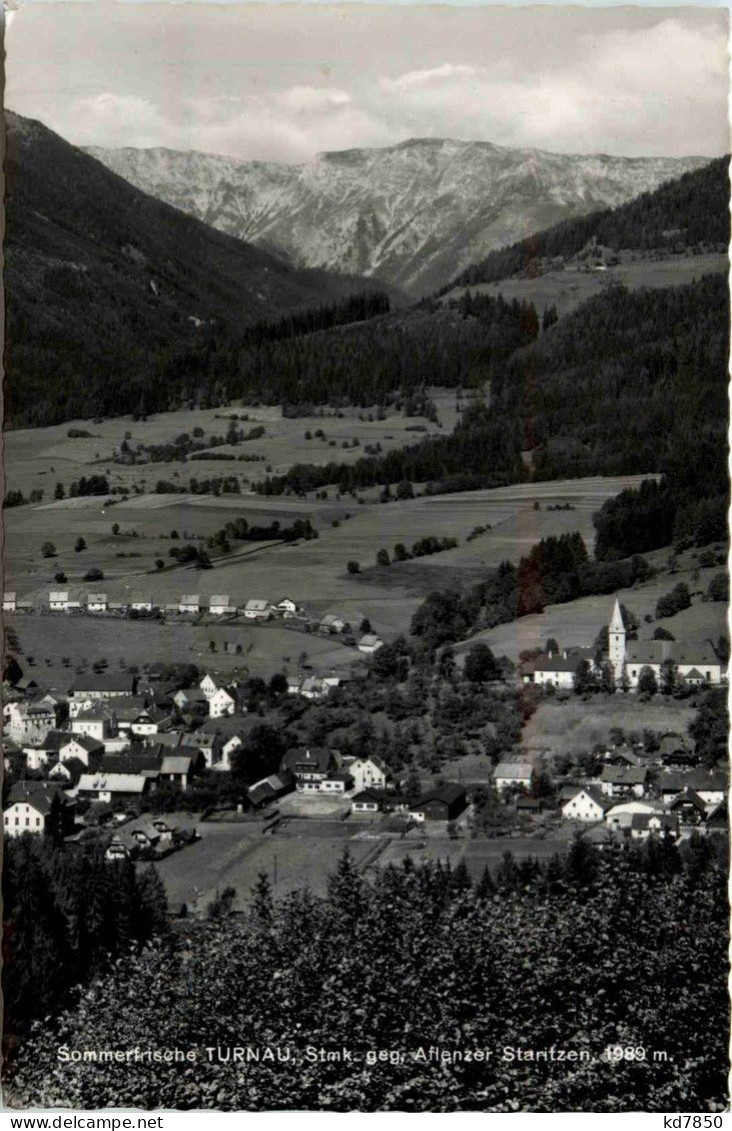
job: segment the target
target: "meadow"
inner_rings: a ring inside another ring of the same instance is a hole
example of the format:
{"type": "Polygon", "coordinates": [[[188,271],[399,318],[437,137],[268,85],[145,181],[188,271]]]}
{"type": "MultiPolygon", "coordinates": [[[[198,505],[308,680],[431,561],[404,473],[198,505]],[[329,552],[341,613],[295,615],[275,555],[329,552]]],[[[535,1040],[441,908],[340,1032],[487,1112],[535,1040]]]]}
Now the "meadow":
{"type": "Polygon", "coordinates": [[[612,282],[621,283],[630,290],[646,287],[665,287],[690,283],[706,274],[719,273],[728,274],[728,256],[721,254],[682,255],[661,259],[632,258],[633,253],[622,253],[627,259],[618,265],[599,270],[569,266],[531,278],[511,278],[488,284],[478,284],[470,288],[456,287],[444,296],[443,303],[458,298],[467,290],[496,297],[499,293],[507,301],[515,299],[532,302],[540,315],[545,309],[555,306],[560,317],[570,312],[587,300],[599,294],[612,282]]]}
{"type": "Polygon", "coordinates": [[[657,696],[645,703],[636,695],[617,695],[606,697],[597,696],[588,701],[573,696],[562,702],[544,700],[524,727],[522,741],[526,754],[554,756],[572,756],[590,751],[596,743],[608,743],[611,729],[619,726],[628,734],[635,732],[641,736],[644,729],[685,734],[688,726],[696,713],[696,706],[689,701],[657,696]]]}

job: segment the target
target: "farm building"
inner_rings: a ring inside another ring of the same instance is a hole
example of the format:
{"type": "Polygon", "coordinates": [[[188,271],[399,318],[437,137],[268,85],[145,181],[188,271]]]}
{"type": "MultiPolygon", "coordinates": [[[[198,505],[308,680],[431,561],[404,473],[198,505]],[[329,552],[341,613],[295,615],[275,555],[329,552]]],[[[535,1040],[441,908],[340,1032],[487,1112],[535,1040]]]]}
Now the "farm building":
{"type": "Polygon", "coordinates": [[[278,602],[274,607],[275,611],[286,617],[291,617],[296,615],[298,611],[298,607],[295,601],[290,598],[286,597],[278,602]]]}
{"type": "Polygon", "coordinates": [[[236,612],[236,607],[231,604],[230,599],[228,595],[215,595],[210,597],[209,602],[209,613],[213,615],[224,615],[236,612]]]}
{"type": "Polygon", "coordinates": [[[16,609],[16,592],[5,592],[3,595],[3,602],[2,607],[3,611],[9,611],[14,612],[16,609]]]}
{"type": "Polygon", "coordinates": [[[295,786],[294,777],[288,773],[282,773],[271,775],[253,784],[247,791],[248,798],[253,807],[257,808],[272,802],[294,790],[295,786]]]}
{"type": "Polygon", "coordinates": [[[130,802],[139,801],[149,788],[150,779],[141,774],[125,773],[109,773],[102,772],[94,774],[85,774],[80,777],[77,789],[78,796],[89,800],[109,803],[130,802]]]}
{"type": "Polygon", "coordinates": [[[498,791],[515,786],[519,786],[525,789],[530,789],[533,782],[534,768],[530,762],[499,762],[493,772],[494,783],[498,791]]]}
{"type": "Polygon", "coordinates": [[[323,617],[318,626],[318,630],[325,634],[339,634],[343,633],[346,627],[347,623],[343,618],[336,614],[328,614],[323,617]]]}
{"type": "Polygon", "coordinates": [[[595,663],[593,649],[575,648],[553,653],[538,658],[530,663],[525,670],[524,682],[532,682],[541,686],[551,685],[558,689],[572,689],[574,685],[574,677],[578,667],[585,660],[591,664],[595,663]]]}
{"type": "Polygon", "coordinates": [[[49,607],[51,611],[66,611],[69,601],[69,591],[51,591],[49,595],[49,607]]]}
{"type": "Polygon", "coordinates": [[[86,607],[88,612],[106,612],[108,607],[107,595],[103,593],[89,593],[87,597],[86,607]]]}
{"type": "Polygon", "coordinates": [[[597,822],[603,820],[607,812],[612,806],[611,800],[593,786],[586,786],[578,789],[571,798],[562,805],[562,814],[565,819],[587,822],[597,822]]]}
{"type": "Polygon", "coordinates": [[[183,614],[197,615],[200,611],[201,607],[200,602],[200,597],[197,595],[182,595],[178,607],[178,611],[183,614]]]}
{"type": "Polygon", "coordinates": [[[424,795],[408,809],[412,818],[419,822],[438,820],[443,821],[451,821],[457,819],[467,806],[467,796],[465,787],[457,783],[448,783],[424,795]]]}
{"type": "Polygon", "coordinates": [[[270,610],[269,603],[263,599],[248,599],[243,610],[245,618],[250,619],[259,620],[268,619],[270,615],[270,610]]]}
{"type": "Polygon", "coordinates": [[[130,605],[131,610],[138,612],[152,612],[154,607],[151,595],[135,594],[132,598],[130,605]]]}
{"type": "Polygon", "coordinates": [[[75,699],[107,700],[134,696],[136,683],[134,676],[120,673],[105,675],[78,675],[70,694],[75,699]]]}
{"type": "Polygon", "coordinates": [[[655,802],[637,799],[633,799],[615,804],[610,803],[611,807],[606,811],[605,818],[607,824],[614,828],[627,829],[631,826],[633,817],[638,814],[662,813],[665,811],[662,805],[655,802]]]}

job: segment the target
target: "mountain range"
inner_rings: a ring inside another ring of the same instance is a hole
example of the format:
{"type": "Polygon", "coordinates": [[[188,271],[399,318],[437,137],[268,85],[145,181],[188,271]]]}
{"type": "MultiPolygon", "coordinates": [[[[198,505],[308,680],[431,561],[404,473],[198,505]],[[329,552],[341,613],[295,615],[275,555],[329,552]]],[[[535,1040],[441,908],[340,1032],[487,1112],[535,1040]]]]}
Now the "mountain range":
{"type": "Polygon", "coordinates": [[[706,163],[708,158],[629,158],[605,155],[564,155],[533,149],[511,149],[489,143],[442,139],[413,139],[388,147],[322,153],[301,166],[240,161],[230,157],[157,148],[86,149],[88,153],[137,187],[220,230],[264,248],[295,265],[373,277],[418,297],[434,290],[492,251],[565,219],[620,204],[706,163]]]}

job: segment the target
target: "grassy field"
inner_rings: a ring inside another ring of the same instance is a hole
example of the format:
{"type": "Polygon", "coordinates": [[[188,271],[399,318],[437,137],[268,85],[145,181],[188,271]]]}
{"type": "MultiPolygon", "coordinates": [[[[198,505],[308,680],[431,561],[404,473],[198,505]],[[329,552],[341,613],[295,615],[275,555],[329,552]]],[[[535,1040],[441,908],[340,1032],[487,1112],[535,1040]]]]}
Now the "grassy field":
{"type": "MultiPolygon", "coordinates": [[[[325,893],[328,875],[336,865],[344,838],[263,836],[258,826],[241,823],[208,823],[197,825],[201,840],[156,864],[172,905],[186,902],[191,910],[204,910],[216,893],[229,886],[236,889],[235,909],[244,909],[260,873],[268,874],[275,895],[280,896],[302,885],[319,894],[325,893]]],[[[350,839],[348,843],[352,858],[357,865],[373,850],[374,840],[350,839]]]]}
{"type": "Polygon", "coordinates": [[[606,698],[594,697],[588,703],[575,696],[563,702],[544,701],[525,726],[521,740],[528,754],[566,755],[570,756],[589,751],[596,743],[608,741],[612,727],[621,727],[628,734],[634,731],[640,733],[646,728],[659,732],[671,731],[684,734],[697,709],[688,700],[678,701],[664,697],[656,697],[648,702],[641,701],[637,695],[616,695],[606,698]]]}
{"type": "Polygon", "coordinates": [[[727,273],[729,268],[728,257],[722,254],[676,256],[657,260],[640,259],[635,261],[631,259],[604,271],[582,269],[571,266],[533,278],[510,279],[488,284],[479,284],[470,288],[456,288],[448,293],[443,301],[458,297],[467,289],[474,293],[501,294],[507,301],[518,299],[532,302],[540,314],[547,307],[555,306],[560,316],[566,314],[588,299],[600,293],[612,281],[621,282],[631,290],[643,287],[665,287],[687,283],[710,273],[727,273]]]}

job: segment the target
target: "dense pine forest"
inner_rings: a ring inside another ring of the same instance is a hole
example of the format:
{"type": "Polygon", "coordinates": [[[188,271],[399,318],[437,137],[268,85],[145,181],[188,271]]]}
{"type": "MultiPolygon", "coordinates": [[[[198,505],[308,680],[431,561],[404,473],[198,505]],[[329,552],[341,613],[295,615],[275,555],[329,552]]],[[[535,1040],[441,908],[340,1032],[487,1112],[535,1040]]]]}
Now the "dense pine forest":
{"type": "Polygon", "coordinates": [[[725,1106],[728,1034],[726,857],[709,839],[694,838],[679,851],[667,841],[599,852],[578,840],[563,860],[515,862],[508,853],[497,870],[474,883],[464,866],[387,867],[366,880],[345,855],[320,899],[302,889],[274,902],[265,876],[257,883],[248,917],[198,924],[194,947],[184,935],[160,940],[118,963],[82,993],[78,1004],[32,1037],[11,1067],[5,1102],[37,1106],[176,1108],[449,1111],[722,1111],[725,1106]],[[80,1049],[133,1049],[139,1047],[190,1050],[196,1062],[83,1062],[80,1049]],[[568,1059],[520,1060],[523,1051],[553,1049],[573,1055],[568,1059]],[[229,1049],[271,1050],[271,1059],[235,1061],[229,1049]],[[479,1057],[463,1060],[453,1054],[480,1051],[479,1057]],[[325,1054],[350,1049],[344,1060],[325,1054]]]}
{"type": "Polygon", "coordinates": [[[614,209],[603,210],[566,221],[492,253],[479,263],[472,265],[441,291],[446,293],[456,286],[470,286],[502,280],[521,273],[534,273],[542,269],[542,261],[564,260],[576,255],[591,242],[613,250],[663,250],[667,252],[696,251],[715,249],[726,251],[730,237],[729,202],[729,159],[724,157],[681,177],[614,209]]]}

